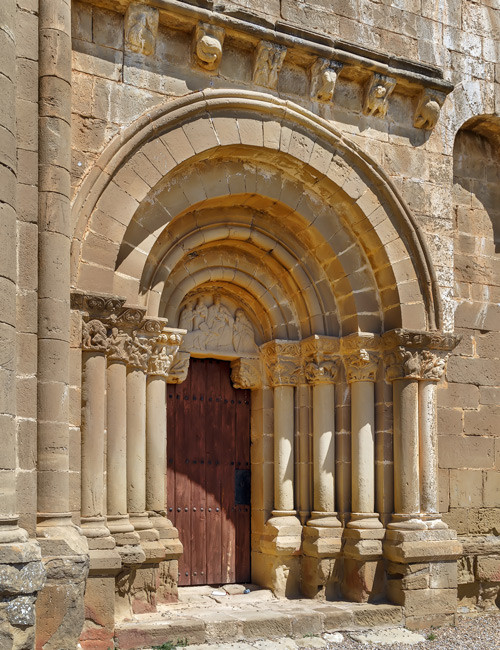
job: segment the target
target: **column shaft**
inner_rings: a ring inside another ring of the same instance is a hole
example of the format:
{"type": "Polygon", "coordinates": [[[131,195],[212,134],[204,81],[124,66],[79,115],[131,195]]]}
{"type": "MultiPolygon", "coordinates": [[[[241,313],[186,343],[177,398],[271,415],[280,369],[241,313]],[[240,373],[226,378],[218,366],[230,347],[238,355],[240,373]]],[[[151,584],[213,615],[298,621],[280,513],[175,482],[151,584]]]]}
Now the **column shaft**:
{"type": "Polygon", "coordinates": [[[125,363],[120,361],[109,361],[107,374],[107,502],[108,516],[126,515],[127,511],[127,395],[126,391],[127,371],[125,363]]]}
{"type": "Polygon", "coordinates": [[[420,510],[419,489],[419,440],[418,419],[419,415],[418,398],[418,381],[414,379],[395,379],[393,383],[394,453],[395,510],[397,515],[409,516],[410,515],[417,516],[420,510]]]}
{"type": "Polygon", "coordinates": [[[419,413],[420,435],[420,465],[421,487],[421,512],[429,514],[437,514],[439,510],[438,485],[437,427],[436,381],[420,381],[419,386],[419,413]]]}
{"type": "Polygon", "coordinates": [[[313,470],[314,510],[318,513],[333,513],[335,509],[334,481],[335,467],[335,449],[334,445],[335,417],[334,409],[335,389],[333,384],[321,383],[313,385],[313,470]]]}
{"type": "Polygon", "coordinates": [[[310,428],[309,423],[310,401],[310,393],[308,384],[302,384],[297,387],[298,403],[299,407],[298,412],[298,458],[297,462],[298,472],[298,504],[300,519],[304,522],[309,516],[311,507],[310,500],[310,428]]]}
{"type": "Polygon", "coordinates": [[[356,381],[351,383],[351,442],[352,464],[352,512],[357,513],[374,513],[375,507],[375,439],[374,396],[374,383],[370,381],[356,381]]]}
{"type": "Polygon", "coordinates": [[[146,480],[146,506],[149,511],[164,512],[166,507],[166,453],[167,435],[166,412],[166,379],[162,376],[154,375],[147,378],[147,403],[146,436],[147,469],[146,480]]]}
{"type": "Polygon", "coordinates": [[[104,354],[99,352],[83,351],[82,393],[82,453],[81,466],[82,470],[81,481],[81,510],[82,518],[104,517],[105,512],[104,501],[104,477],[105,405],[105,388],[106,358],[104,354]]]}
{"type": "Polygon", "coordinates": [[[136,514],[143,514],[146,509],[146,376],[143,370],[132,368],[127,372],[127,402],[126,406],[127,422],[127,496],[128,512],[136,514]]]}
{"type": "Polygon", "coordinates": [[[274,481],[275,501],[274,506],[276,511],[294,511],[294,489],[293,485],[294,473],[294,386],[275,386],[274,391],[274,470],[274,481]]]}

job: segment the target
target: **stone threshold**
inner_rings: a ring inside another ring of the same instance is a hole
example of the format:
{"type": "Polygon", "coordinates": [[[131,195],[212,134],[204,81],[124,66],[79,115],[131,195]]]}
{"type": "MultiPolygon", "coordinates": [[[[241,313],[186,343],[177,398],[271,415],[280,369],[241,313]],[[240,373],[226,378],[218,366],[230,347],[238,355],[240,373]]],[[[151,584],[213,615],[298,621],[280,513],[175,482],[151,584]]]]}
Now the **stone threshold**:
{"type": "Polygon", "coordinates": [[[317,601],[309,599],[276,599],[270,591],[262,589],[253,589],[248,594],[236,593],[221,596],[213,595],[214,590],[220,592],[224,588],[204,587],[194,587],[189,594],[186,589],[179,589],[180,602],[175,603],[159,604],[155,613],[140,614],[115,625],[115,647],[120,650],[139,650],[161,645],[169,641],[174,642],[187,640],[188,644],[218,643],[283,638],[302,638],[307,635],[319,635],[330,632],[357,631],[376,628],[403,627],[403,611],[401,607],[388,604],[365,604],[340,601],[317,601]]]}

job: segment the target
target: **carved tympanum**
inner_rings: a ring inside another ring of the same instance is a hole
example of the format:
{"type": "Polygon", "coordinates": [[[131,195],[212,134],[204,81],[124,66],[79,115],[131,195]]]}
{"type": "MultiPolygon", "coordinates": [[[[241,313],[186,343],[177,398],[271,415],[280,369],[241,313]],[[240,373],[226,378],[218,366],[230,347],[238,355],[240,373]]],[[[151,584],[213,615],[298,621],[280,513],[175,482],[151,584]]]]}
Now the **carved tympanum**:
{"type": "Polygon", "coordinates": [[[192,299],[187,302],[179,317],[179,328],[187,330],[184,340],[183,348],[193,351],[204,351],[223,352],[243,355],[247,354],[257,354],[258,350],[255,341],[254,329],[243,309],[239,308],[234,313],[221,300],[219,296],[210,297],[211,304],[207,304],[207,298],[199,298],[196,303],[192,299]]]}
{"type": "Polygon", "coordinates": [[[427,130],[430,130],[434,128],[439,118],[441,108],[445,99],[445,95],[437,91],[426,89],[421,93],[415,114],[413,123],[415,127],[427,130]]]}
{"type": "Polygon", "coordinates": [[[154,54],[158,28],[159,14],[158,10],[140,3],[134,3],[128,6],[125,21],[125,42],[128,49],[136,53],[143,54],[147,56],[154,54]]]}
{"type": "Polygon", "coordinates": [[[217,69],[222,57],[222,49],[225,33],[222,27],[199,22],[195,30],[193,47],[194,61],[195,63],[206,70],[211,71],[217,69]]]}
{"type": "Polygon", "coordinates": [[[331,101],[333,95],[338,74],[342,68],[342,64],[337,62],[322,58],[317,58],[310,68],[310,77],[311,81],[310,90],[311,99],[314,101],[326,102],[331,101]]]}
{"type": "Polygon", "coordinates": [[[396,85],[396,79],[391,77],[375,73],[372,75],[365,88],[363,107],[363,114],[381,117],[385,117],[388,109],[388,100],[396,85]]]}
{"type": "Polygon", "coordinates": [[[266,41],[260,41],[257,47],[253,72],[253,82],[257,85],[273,89],[277,87],[279,70],[281,70],[287,51],[285,47],[277,44],[266,41]]]}

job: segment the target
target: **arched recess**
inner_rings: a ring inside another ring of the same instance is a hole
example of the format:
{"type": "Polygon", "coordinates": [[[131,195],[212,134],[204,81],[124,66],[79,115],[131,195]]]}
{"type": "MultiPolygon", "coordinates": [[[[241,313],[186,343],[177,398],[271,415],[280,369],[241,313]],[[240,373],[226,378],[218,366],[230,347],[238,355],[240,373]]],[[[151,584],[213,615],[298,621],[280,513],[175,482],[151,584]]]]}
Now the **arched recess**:
{"type": "Polygon", "coordinates": [[[150,315],[167,315],[175,322],[182,300],[182,291],[191,292],[203,287],[233,287],[236,301],[255,305],[261,338],[299,338],[316,334],[343,335],[356,331],[381,332],[390,328],[435,329],[441,326],[440,302],[432,266],[422,237],[410,213],[381,168],[321,118],[292,103],[258,93],[238,91],[207,91],[189,96],[148,113],[109,144],[85,180],[74,202],[73,286],[81,290],[123,295],[129,303],[146,306],[150,315]]]}

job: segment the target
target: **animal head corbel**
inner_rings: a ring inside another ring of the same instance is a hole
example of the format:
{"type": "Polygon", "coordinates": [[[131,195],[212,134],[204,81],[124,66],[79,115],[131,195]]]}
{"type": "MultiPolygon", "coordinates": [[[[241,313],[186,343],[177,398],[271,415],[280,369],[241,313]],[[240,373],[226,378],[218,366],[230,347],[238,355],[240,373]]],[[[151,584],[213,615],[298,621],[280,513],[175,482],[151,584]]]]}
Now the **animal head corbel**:
{"type": "Polygon", "coordinates": [[[224,28],[209,24],[200,22],[196,26],[194,34],[193,47],[193,60],[195,64],[208,71],[213,71],[217,69],[220,63],[222,56],[225,33],[224,28]]]}
{"type": "Polygon", "coordinates": [[[373,73],[367,83],[365,87],[363,106],[363,114],[381,117],[385,117],[388,109],[388,100],[396,85],[396,79],[392,77],[387,76],[376,73],[373,73]]]}
{"type": "Polygon", "coordinates": [[[415,128],[418,128],[426,130],[432,130],[435,126],[439,118],[441,108],[445,99],[445,94],[435,90],[424,89],[420,95],[416,111],[415,111],[413,124],[415,128]]]}

